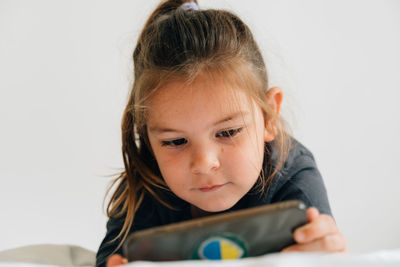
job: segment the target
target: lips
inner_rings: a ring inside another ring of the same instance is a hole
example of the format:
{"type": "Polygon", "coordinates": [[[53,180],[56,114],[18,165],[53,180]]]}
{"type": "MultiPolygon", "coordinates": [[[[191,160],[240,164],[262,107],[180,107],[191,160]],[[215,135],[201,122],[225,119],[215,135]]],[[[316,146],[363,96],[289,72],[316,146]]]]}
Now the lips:
{"type": "Polygon", "coordinates": [[[201,187],[198,189],[202,192],[210,192],[215,191],[224,186],[225,185],[227,184],[219,184],[221,185],[217,185],[209,186],[201,187]]]}

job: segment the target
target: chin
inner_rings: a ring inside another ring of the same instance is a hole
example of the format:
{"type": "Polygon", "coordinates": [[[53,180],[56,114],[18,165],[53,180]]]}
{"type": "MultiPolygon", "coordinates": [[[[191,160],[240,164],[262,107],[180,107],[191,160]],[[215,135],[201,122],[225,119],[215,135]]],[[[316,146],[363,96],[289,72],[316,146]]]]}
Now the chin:
{"type": "Polygon", "coordinates": [[[196,205],[196,206],[204,211],[209,212],[221,212],[229,209],[234,206],[237,202],[238,201],[223,201],[219,202],[215,201],[210,201],[207,203],[202,203],[202,205],[196,205]]]}

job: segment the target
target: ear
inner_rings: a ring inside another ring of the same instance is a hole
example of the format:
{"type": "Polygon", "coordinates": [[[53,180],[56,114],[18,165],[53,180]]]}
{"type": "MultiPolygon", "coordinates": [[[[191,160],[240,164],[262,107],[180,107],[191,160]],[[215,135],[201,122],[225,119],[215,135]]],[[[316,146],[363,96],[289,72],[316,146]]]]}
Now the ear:
{"type": "MultiPolygon", "coordinates": [[[[271,108],[274,112],[277,117],[280,113],[280,109],[283,98],[283,94],[281,88],[277,87],[274,87],[269,89],[266,93],[266,99],[267,103],[271,108]]],[[[264,142],[269,142],[273,140],[275,136],[276,132],[276,121],[277,120],[273,119],[272,120],[266,121],[264,137],[264,142]]]]}
{"type": "Polygon", "coordinates": [[[270,88],[266,93],[266,99],[268,104],[274,111],[276,115],[279,115],[280,111],[280,107],[283,99],[283,94],[281,88],[277,87],[272,87],[274,88],[270,88]]]}

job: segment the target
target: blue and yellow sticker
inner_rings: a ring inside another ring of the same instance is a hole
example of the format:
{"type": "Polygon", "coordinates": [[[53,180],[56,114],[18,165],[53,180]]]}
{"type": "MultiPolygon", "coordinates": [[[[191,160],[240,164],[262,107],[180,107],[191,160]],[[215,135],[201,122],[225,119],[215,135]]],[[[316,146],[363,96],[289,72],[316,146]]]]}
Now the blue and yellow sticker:
{"type": "Polygon", "coordinates": [[[231,234],[223,234],[219,235],[215,235],[211,236],[200,243],[193,252],[192,259],[220,260],[229,260],[243,258],[247,256],[247,247],[243,241],[239,238],[231,234]]]}

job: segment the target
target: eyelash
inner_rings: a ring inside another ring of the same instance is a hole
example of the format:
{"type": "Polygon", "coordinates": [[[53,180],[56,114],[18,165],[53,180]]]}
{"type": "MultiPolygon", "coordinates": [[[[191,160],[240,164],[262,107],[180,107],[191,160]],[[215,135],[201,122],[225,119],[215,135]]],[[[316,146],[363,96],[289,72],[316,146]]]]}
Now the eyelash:
{"type": "Polygon", "coordinates": [[[183,138],[179,138],[181,139],[177,139],[169,141],[162,141],[162,146],[166,146],[177,147],[187,143],[187,140],[183,138]]]}
{"type": "MultiPolygon", "coordinates": [[[[216,137],[229,138],[235,137],[237,134],[241,132],[243,128],[241,126],[240,128],[225,130],[222,131],[217,133],[216,136],[216,137]]],[[[186,144],[188,141],[184,138],[179,138],[181,139],[177,139],[168,141],[162,141],[162,146],[166,146],[177,147],[186,144]]]]}
{"type": "Polygon", "coordinates": [[[241,128],[238,128],[234,129],[224,130],[218,133],[217,132],[217,137],[221,137],[230,138],[235,136],[243,129],[241,128]]]}

